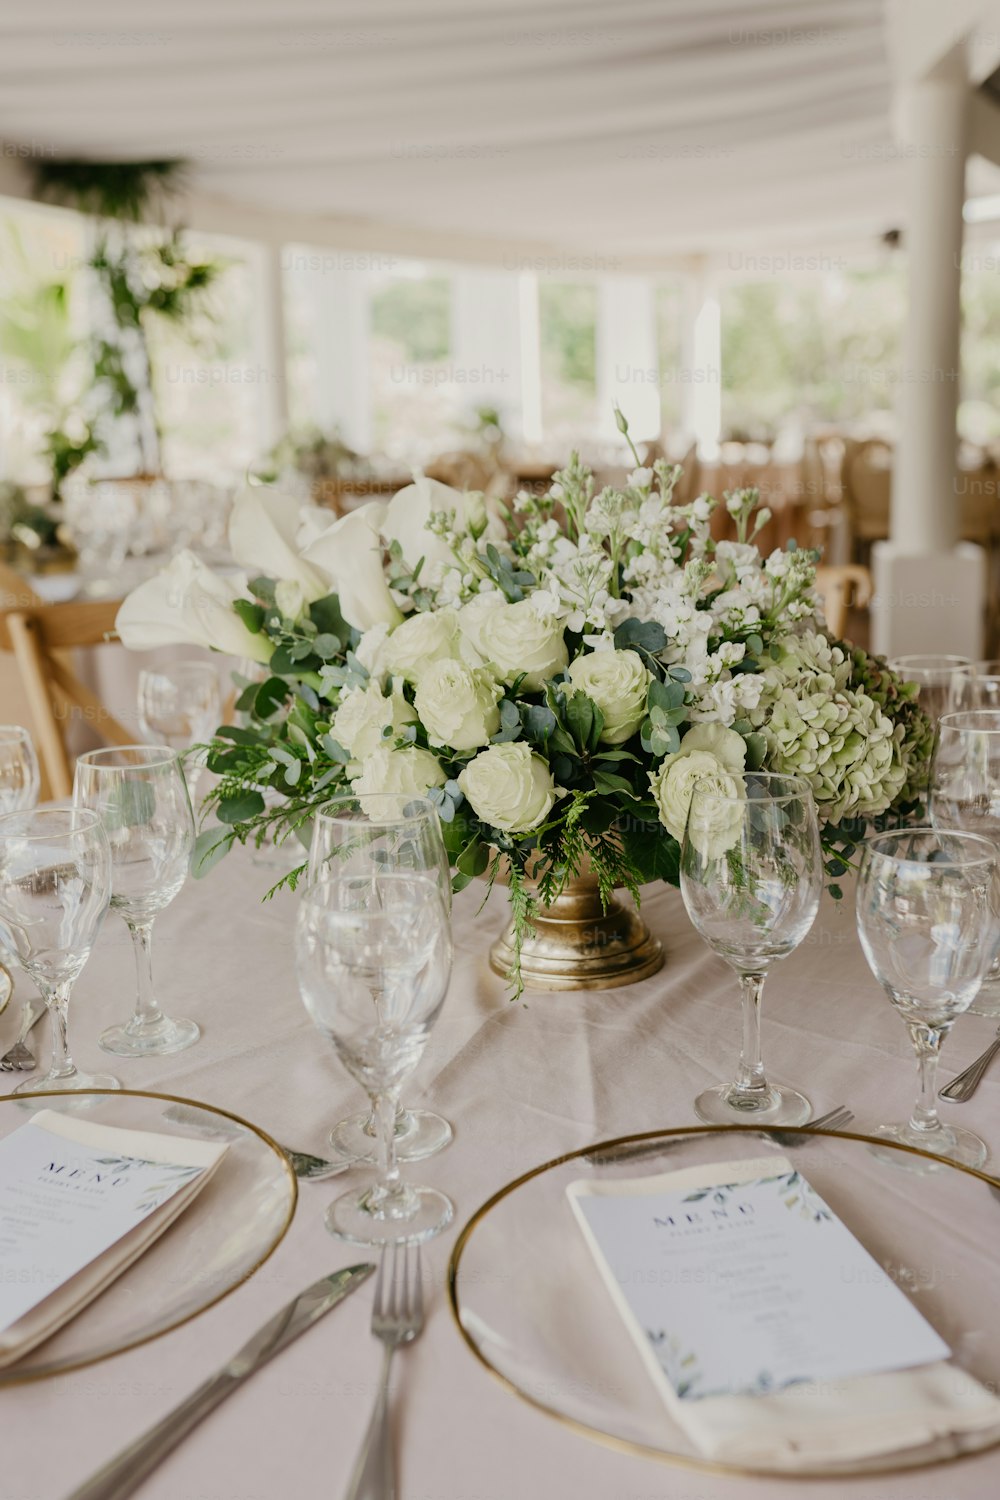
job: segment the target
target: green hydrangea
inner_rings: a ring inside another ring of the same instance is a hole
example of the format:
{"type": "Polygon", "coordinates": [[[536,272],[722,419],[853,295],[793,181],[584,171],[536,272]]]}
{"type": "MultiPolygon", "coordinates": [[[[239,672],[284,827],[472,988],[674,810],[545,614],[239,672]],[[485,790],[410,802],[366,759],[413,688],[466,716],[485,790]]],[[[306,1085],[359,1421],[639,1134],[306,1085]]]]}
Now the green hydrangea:
{"type": "Polygon", "coordinates": [[[851,686],[866,693],[894,723],[900,735],[900,757],[907,770],[902,796],[903,803],[918,802],[926,791],[934,743],[934,722],[917,702],[918,686],[905,681],[889,667],[886,658],[873,656],[863,649],[856,647],[851,650],[851,686]]]}

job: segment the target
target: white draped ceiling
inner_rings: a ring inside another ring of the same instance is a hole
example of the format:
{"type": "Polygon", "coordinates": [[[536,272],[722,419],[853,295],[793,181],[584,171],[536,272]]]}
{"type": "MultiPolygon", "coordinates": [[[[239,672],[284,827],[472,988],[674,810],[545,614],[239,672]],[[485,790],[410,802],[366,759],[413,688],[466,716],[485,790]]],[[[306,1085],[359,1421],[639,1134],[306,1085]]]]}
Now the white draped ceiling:
{"type": "Polygon", "coordinates": [[[268,215],[287,238],[334,240],[408,252],[498,259],[539,249],[628,266],[654,265],[695,251],[727,252],[876,236],[901,222],[906,167],[890,131],[891,92],[883,0],[353,0],[179,0],[156,8],[126,0],[40,0],[6,7],[0,19],[0,148],[8,182],[20,169],[18,149],[103,158],[183,157],[190,160],[193,200],[248,224],[268,215]]]}

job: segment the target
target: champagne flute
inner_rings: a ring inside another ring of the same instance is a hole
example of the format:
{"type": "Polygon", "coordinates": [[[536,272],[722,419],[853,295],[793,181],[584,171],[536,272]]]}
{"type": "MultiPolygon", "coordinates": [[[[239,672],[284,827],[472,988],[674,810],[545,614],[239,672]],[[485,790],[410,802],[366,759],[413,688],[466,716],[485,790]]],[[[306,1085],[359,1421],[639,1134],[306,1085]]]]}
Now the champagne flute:
{"type": "MultiPolygon", "coordinates": [[[[931,775],[929,806],[931,823],[938,832],[951,830],[982,834],[1000,851],[1000,711],[983,708],[945,714],[939,722],[931,775]]],[[[973,1013],[1000,1019],[1000,956],[999,952],[995,957],[969,1010],[973,1013]]],[[[978,679],[970,679],[969,687],[974,687],[978,679]]]]}
{"type": "Polygon", "coordinates": [[[166,1017],[155,999],[150,948],[154,916],[174,900],[187,878],[195,835],[191,803],[177,753],[168,747],[126,746],[88,752],[77,760],[73,802],[99,812],[110,842],[112,863],[112,907],[121,913],[132,936],[137,970],[137,1001],[134,1015],[124,1024],[107,1029],[99,1041],[106,1051],[122,1056],[170,1055],[196,1043],[201,1032],[194,1021],[166,1017]]]}
{"type": "Polygon", "coordinates": [[[344,1068],[368,1091],[378,1124],[378,1176],[371,1186],[342,1195],[326,1210],[326,1227],[337,1238],[373,1245],[426,1240],[441,1231],[454,1217],[451,1201],[435,1189],[403,1183],[396,1154],[396,1113],[401,1085],[419,1061],[446,994],[452,962],[450,923],[437,883],[426,874],[392,871],[369,877],[328,878],[306,888],[299,907],[295,942],[298,979],[304,1004],[318,1030],[331,1041],[344,1068]]]}
{"type": "Polygon", "coordinates": [[[111,890],[111,854],[100,817],[93,812],[68,807],[8,813],[0,816],[0,947],[30,976],[42,994],[52,1023],[52,1054],[46,1075],[24,1082],[14,1092],[21,1093],[120,1088],[118,1081],[109,1075],[88,1075],[78,1072],[67,1047],[67,1011],[72,987],[84,967],[108,907],[111,890]]]}
{"type": "Polygon", "coordinates": [[[764,983],[772,962],[791,954],[807,934],[816,916],[822,888],[823,866],[815,804],[808,783],[798,777],[758,772],[743,777],[743,784],[728,788],[711,779],[697,783],[692,798],[681,852],[680,883],[686,909],[699,934],[738,974],[742,993],[743,1039],[738,1072],[734,1082],[707,1089],[694,1100],[697,1115],[709,1123],[757,1122],[800,1126],[810,1118],[811,1104],[801,1092],[767,1081],[761,1053],[760,1014],[764,983]]]}
{"type": "Polygon", "coordinates": [[[141,732],[150,744],[166,745],[182,753],[211,739],[222,718],[221,689],[216,667],[210,662],[192,660],[141,670],[138,688],[138,709],[141,732]]]}
{"type": "Polygon", "coordinates": [[[34,808],[38,801],[40,786],[39,766],[31,737],[26,729],[17,725],[0,725],[0,814],[34,808]]]}
{"type": "MultiPolygon", "coordinates": [[[[309,862],[309,882],[348,876],[369,879],[388,871],[409,871],[427,875],[436,882],[449,912],[451,901],[451,875],[437,810],[426,797],[405,797],[395,794],[365,794],[362,805],[357,798],[342,798],[314,819],[309,862]]],[[[434,1111],[399,1108],[396,1123],[396,1151],[399,1161],[423,1160],[444,1148],[454,1138],[450,1123],[434,1111]]],[[[329,1134],[332,1148],[349,1160],[374,1160],[378,1130],[373,1110],[367,1115],[357,1115],[340,1121],[329,1134]]]]}
{"type": "MultiPolygon", "coordinates": [[[[991,841],[976,834],[917,828],[873,835],[864,841],[857,888],[856,906],[859,937],[870,969],[906,1023],[919,1063],[919,1093],[907,1123],[882,1125],[871,1134],[937,1154],[967,1166],[982,1167],[988,1153],[984,1142],[971,1131],[942,1123],[937,1111],[936,1078],[941,1045],[959,1014],[968,1010],[991,963],[1000,934],[997,907],[997,850],[991,841]]],[[[892,1151],[882,1155],[919,1173],[936,1170],[936,1163],[892,1151]]]]}

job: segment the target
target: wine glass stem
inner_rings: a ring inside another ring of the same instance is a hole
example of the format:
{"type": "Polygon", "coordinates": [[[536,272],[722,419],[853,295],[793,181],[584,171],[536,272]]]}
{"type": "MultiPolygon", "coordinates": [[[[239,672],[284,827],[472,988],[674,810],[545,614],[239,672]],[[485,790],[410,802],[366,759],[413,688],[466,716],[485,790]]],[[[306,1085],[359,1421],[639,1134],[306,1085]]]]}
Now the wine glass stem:
{"type": "Polygon", "coordinates": [[[153,983],[151,943],[152,935],[152,920],[140,922],[131,921],[127,923],[132,938],[136,964],[137,994],[134,1024],[144,1027],[153,1026],[163,1018],[155,999],[153,983]]]}
{"type": "Polygon", "coordinates": [[[739,1067],[734,1092],[749,1099],[756,1099],[767,1092],[767,1084],[762,1060],[761,1045],[761,1007],[765,974],[740,974],[742,1005],[742,1046],[739,1067]]]}
{"type": "Polygon", "coordinates": [[[50,987],[43,987],[42,992],[51,1021],[51,1056],[49,1072],[51,1077],[65,1078],[71,1076],[77,1071],[68,1049],[68,1005],[71,983],[67,981],[50,987]]]}
{"type": "Polygon", "coordinates": [[[376,1192],[379,1199],[384,1199],[393,1195],[399,1186],[400,1174],[396,1150],[396,1114],[398,1102],[398,1091],[389,1091],[373,1096],[372,1101],[377,1130],[378,1152],[378,1182],[376,1192]]]}
{"type": "Polygon", "coordinates": [[[910,1035],[917,1054],[919,1071],[919,1089],[909,1123],[912,1130],[924,1134],[940,1131],[942,1126],[937,1109],[936,1081],[940,1050],[946,1032],[920,1023],[914,1023],[909,1026],[910,1035]]]}

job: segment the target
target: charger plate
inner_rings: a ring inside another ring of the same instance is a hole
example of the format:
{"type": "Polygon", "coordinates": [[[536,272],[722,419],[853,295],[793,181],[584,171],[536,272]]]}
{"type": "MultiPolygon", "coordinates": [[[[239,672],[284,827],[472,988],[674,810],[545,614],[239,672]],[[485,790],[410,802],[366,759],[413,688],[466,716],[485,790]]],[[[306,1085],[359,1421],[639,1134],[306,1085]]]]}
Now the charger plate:
{"type": "Polygon", "coordinates": [[[262,1130],[240,1117],[201,1102],[149,1091],[96,1091],[0,1096],[0,1140],[24,1124],[36,1107],[75,1114],[85,1109],[87,1120],[126,1129],[226,1140],[229,1148],[218,1171],[163,1235],[99,1296],[61,1330],[0,1374],[0,1389],[85,1367],[150,1341],[191,1320],[234,1290],[268,1259],[289,1229],[297,1201],[297,1183],[284,1152],[262,1130]],[[175,1110],[185,1123],[179,1126],[171,1116],[175,1110]]]}
{"type": "Polygon", "coordinates": [[[449,1295],[453,1315],[466,1346],[506,1389],[571,1429],[623,1451],[714,1473],[803,1479],[899,1473],[974,1456],[1000,1445],[1000,1425],[971,1437],[948,1438],[902,1452],[807,1469],[736,1466],[705,1459],[669,1414],[600,1278],[565,1196],[572,1181],[632,1179],[730,1160],[781,1154],[790,1159],[951,1347],[954,1361],[994,1392],[1000,1390],[1000,1272],[995,1249],[1000,1231],[1000,1180],[905,1146],[888,1144],[857,1133],[799,1129],[764,1130],[742,1126],[697,1126],[616,1138],[549,1161],[509,1183],[480,1207],[459,1234],[449,1264],[449,1295]],[[901,1169],[912,1156],[927,1157],[938,1169],[923,1175],[901,1169]]]}

